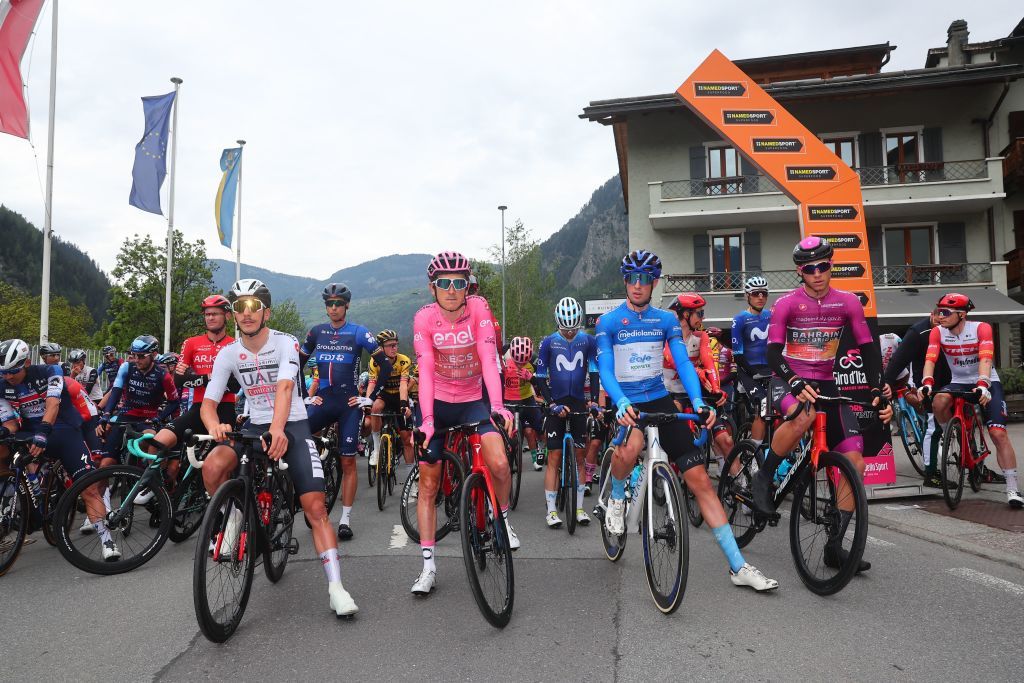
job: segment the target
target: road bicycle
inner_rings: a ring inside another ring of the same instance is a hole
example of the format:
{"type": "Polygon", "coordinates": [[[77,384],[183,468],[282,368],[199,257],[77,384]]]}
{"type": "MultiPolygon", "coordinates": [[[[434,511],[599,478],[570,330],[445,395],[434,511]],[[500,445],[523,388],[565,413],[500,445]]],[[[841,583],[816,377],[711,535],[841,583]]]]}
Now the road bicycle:
{"type": "MultiPolygon", "coordinates": [[[[611,471],[612,457],[606,457],[602,464],[601,487],[595,512],[601,523],[602,539],[607,558],[614,562],[622,557],[630,529],[638,528],[642,538],[645,569],[650,592],[658,609],[665,614],[671,614],[679,607],[685,594],[689,563],[688,524],[685,518],[684,503],[677,476],[671,466],[659,440],[659,426],[678,420],[700,422],[699,415],[688,413],[641,413],[636,418],[637,427],[645,431],[645,447],[640,456],[640,461],[627,483],[624,533],[620,535],[611,534],[604,524],[611,492],[611,471]]],[[[633,428],[620,427],[612,443],[615,448],[624,443],[633,428]]],[[[694,446],[701,448],[708,437],[707,430],[702,428],[694,439],[694,446]]]]}
{"type": "MultiPolygon", "coordinates": [[[[716,422],[723,424],[730,437],[735,439],[737,432],[736,423],[730,412],[735,409],[735,404],[728,402],[722,405],[720,413],[716,403],[721,397],[722,393],[710,393],[703,397],[705,404],[714,407],[716,411],[716,422]]],[[[703,522],[703,516],[694,494],[690,491],[685,482],[680,475],[680,485],[686,504],[689,521],[695,528],[699,528],[703,522]]],[[[700,448],[703,458],[703,466],[710,477],[710,466],[712,461],[716,459],[714,451],[714,428],[711,435],[705,440],[700,448]]],[[[697,430],[696,425],[691,425],[691,429],[697,430]]]]}
{"type": "MultiPolygon", "coordinates": [[[[299,544],[292,534],[295,512],[292,480],[285,473],[288,467],[284,460],[271,460],[264,452],[263,441],[269,449],[271,434],[244,430],[229,433],[226,438],[243,444],[237,474],[222,484],[213,495],[204,517],[194,558],[193,591],[195,613],[202,633],[212,642],[224,642],[235,632],[243,616],[250,594],[257,562],[262,561],[267,578],[275,584],[282,578],[289,556],[298,553],[299,544]]],[[[194,436],[186,432],[187,442],[213,440],[209,435],[194,436]]]]}
{"type": "MultiPolygon", "coordinates": [[[[566,527],[569,534],[573,536],[577,525],[576,512],[578,508],[582,508],[582,500],[578,500],[578,483],[584,466],[577,464],[575,441],[572,432],[572,417],[585,417],[588,422],[583,434],[590,434],[593,417],[591,411],[570,411],[564,418],[565,424],[560,461],[558,468],[558,488],[556,494],[556,509],[562,511],[566,518],[566,527]],[[565,466],[567,461],[573,464],[570,468],[565,466]]],[[[548,419],[557,419],[557,415],[549,414],[548,419]]]]}
{"type": "Polygon", "coordinates": [[[940,474],[944,499],[950,510],[955,509],[961,502],[966,472],[972,488],[975,492],[980,491],[984,469],[983,461],[991,453],[985,438],[984,420],[978,403],[980,396],[976,391],[941,390],[934,393],[945,393],[952,397],[952,417],[944,427],[940,455],[941,461],[940,474]]]}
{"type": "MultiPolygon", "coordinates": [[[[324,478],[325,492],[325,504],[328,515],[332,510],[340,491],[342,476],[338,443],[337,423],[333,423],[320,434],[322,435],[312,437],[320,460],[324,478]]],[[[301,510],[301,503],[297,494],[294,503],[296,511],[301,510]]],[[[309,520],[302,516],[307,528],[311,528],[309,520]]]]}
{"type": "MultiPolygon", "coordinates": [[[[446,437],[440,459],[441,469],[438,491],[434,499],[436,525],[434,540],[439,541],[452,531],[459,529],[459,510],[466,469],[469,463],[468,451],[469,445],[461,433],[455,432],[446,437]]],[[[413,542],[419,543],[420,537],[417,510],[419,495],[420,469],[417,461],[403,486],[400,499],[400,516],[403,529],[413,542]]]]}
{"type": "Polygon", "coordinates": [[[902,443],[909,460],[920,476],[925,474],[923,450],[924,437],[927,426],[926,417],[920,414],[906,399],[909,390],[906,386],[896,390],[896,397],[892,404],[894,412],[893,423],[902,443]]]}
{"type": "Polygon", "coordinates": [[[376,469],[375,475],[378,510],[383,511],[388,495],[392,494],[397,483],[397,468],[404,448],[398,425],[404,421],[404,417],[401,413],[393,412],[384,412],[380,413],[370,413],[371,417],[381,417],[381,429],[380,446],[376,466],[369,469],[376,469]]]}

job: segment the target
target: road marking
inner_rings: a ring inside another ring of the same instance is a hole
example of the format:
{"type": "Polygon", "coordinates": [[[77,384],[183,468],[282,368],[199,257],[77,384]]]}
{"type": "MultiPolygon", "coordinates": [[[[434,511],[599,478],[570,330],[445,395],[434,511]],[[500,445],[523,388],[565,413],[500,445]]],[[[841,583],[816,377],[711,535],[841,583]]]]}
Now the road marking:
{"type": "Polygon", "coordinates": [[[401,524],[395,524],[393,528],[392,534],[389,545],[390,549],[400,549],[406,546],[410,540],[403,527],[401,524]]]}
{"type": "Polygon", "coordinates": [[[921,506],[914,504],[912,505],[888,505],[884,506],[884,509],[892,511],[902,511],[916,509],[921,509],[921,506]]]}
{"type": "Polygon", "coordinates": [[[869,535],[866,537],[868,545],[872,545],[878,547],[895,547],[896,544],[885,540],[873,537],[869,535]]]}
{"type": "Polygon", "coordinates": [[[1019,596],[1024,597],[1024,586],[968,568],[954,568],[946,570],[948,573],[978,584],[997,589],[1019,596]]]}

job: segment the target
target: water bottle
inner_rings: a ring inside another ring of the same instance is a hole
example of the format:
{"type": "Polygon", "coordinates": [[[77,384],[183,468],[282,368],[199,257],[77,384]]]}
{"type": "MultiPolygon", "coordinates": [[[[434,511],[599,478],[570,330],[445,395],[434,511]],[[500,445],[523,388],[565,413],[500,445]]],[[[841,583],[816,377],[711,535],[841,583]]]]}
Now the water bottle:
{"type": "Polygon", "coordinates": [[[26,476],[28,482],[31,489],[33,498],[38,501],[41,498],[42,494],[38,475],[33,472],[29,472],[26,476]]]}
{"type": "Polygon", "coordinates": [[[793,465],[792,461],[788,457],[781,462],[774,475],[774,482],[776,486],[780,485],[793,465]]]}

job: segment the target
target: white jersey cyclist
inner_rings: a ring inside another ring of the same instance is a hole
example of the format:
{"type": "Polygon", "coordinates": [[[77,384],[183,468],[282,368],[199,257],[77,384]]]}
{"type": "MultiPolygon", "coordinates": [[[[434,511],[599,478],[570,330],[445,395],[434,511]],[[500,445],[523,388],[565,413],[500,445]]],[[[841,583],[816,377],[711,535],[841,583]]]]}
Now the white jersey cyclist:
{"type": "Polygon", "coordinates": [[[288,423],[307,419],[305,405],[299,397],[297,379],[300,366],[299,359],[299,343],[293,335],[271,329],[265,347],[255,354],[248,350],[237,340],[222,349],[217,355],[206,390],[205,397],[219,402],[227,390],[227,383],[232,375],[238,379],[246,395],[246,405],[251,422],[258,425],[267,425],[272,422],[278,381],[285,379],[297,380],[292,388],[292,398],[288,423]]]}
{"type": "MultiPolygon", "coordinates": [[[[902,342],[901,337],[894,333],[887,333],[879,335],[879,341],[882,359],[883,372],[898,347],[902,342]]],[[[906,368],[898,375],[897,380],[901,382],[906,382],[912,385],[909,368],[906,368]]]]}

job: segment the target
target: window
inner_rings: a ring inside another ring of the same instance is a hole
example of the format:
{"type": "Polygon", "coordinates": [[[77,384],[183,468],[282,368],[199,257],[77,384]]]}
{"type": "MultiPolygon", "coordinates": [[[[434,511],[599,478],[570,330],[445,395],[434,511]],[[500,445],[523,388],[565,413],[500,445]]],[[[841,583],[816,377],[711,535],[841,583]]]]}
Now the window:
{"type": "Polygon", "coordinates": [[[743,274],[742,234],[712,234],[710,239],[712,271],[715,278],[712,288],[732,290],[742,288],[743,274]]]}
{"type": "Polygon", "coordinates": [[[823,142],[827,148],[838,156],[845,163],[852,168],[856,166],[857,162],[856,155],[856,137],[835,137],[837,138],[824,139],[823,142]]]}
{"type": "Polygon", "coordinates": [[[923,171],[920,164],[924,161],[920,141],[919,131],[904,131],[886,132],[884,136],[884,146],[885,162],[887,169],[887,182],[894,183],[920,182],[924,180],[923,171]]]}
{"type": "Polygon", "coordinates": [[[743,181],[740,177],[740,158],[736,149],[730,146],[708,148],[708,162],[706,186],[706,194],[711,195],[737,194],[742,192],[743,181]]]}
{"type": "Polygon", "coordinates": [[[937,284],[934,280],[937,273],[935,254],[935,226],[930,225],[921,225],[884,227],[884,238],[885,277],[887,285],[913,284],[937,284]]]}

